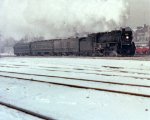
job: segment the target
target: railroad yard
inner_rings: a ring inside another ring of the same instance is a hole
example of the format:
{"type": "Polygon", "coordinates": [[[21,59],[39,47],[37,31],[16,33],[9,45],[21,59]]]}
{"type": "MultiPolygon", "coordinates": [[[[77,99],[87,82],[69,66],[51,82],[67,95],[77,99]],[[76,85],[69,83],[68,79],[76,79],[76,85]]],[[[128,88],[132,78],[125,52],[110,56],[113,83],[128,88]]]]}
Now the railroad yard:
{"type": "Polygon", "coordinates": [[[1,57],[0,60],[0,120],[43,120],[41,119],[50,120],[150,120],[150,57],[146,57],[104,57],[100,58],[92,57],[76,57],[29,57],[1,57]]]}

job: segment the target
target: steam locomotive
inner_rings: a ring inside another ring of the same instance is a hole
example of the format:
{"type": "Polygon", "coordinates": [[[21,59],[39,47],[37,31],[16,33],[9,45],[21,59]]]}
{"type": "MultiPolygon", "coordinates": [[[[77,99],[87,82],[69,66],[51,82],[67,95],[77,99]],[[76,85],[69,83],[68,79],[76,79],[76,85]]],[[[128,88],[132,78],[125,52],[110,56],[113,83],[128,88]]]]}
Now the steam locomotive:
{"type": "Polygon", "coordinates": [[[26,43],[17,43],[14,47],[14,54],[18,56],[23,56],[27,55],[34,56],[42,56],[46,55],[55,56],[62,56],[62,55],[66,56],[70,55],[83,56],[119,56],[133,56],[135,53],[135,45],[133,41],[132,42],[133,37],[131,28],[127,27],[126,28],[122,28],[119,30],[114,30],[110,32],[102,32],[98,33],[88,34],[87,37],[80,37],[63,39],[59,39],[45,40],[37,41],[26,43]]]}

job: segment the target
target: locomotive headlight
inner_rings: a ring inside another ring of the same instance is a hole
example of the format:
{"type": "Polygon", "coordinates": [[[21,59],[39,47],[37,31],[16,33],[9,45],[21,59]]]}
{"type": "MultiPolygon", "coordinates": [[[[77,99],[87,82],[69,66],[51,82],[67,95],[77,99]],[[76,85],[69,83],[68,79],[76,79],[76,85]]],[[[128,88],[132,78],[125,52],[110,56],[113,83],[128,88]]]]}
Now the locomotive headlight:
{"type": "Polygon", "coordinates": [[[126,39],[129,39],[129,36],[126,36],[126,39]]]}

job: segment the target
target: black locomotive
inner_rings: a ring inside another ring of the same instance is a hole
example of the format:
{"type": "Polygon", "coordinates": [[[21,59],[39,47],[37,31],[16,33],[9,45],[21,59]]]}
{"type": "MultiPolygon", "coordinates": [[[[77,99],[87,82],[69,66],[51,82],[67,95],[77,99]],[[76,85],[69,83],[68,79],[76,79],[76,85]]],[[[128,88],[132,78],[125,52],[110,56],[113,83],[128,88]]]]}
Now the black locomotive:
{"type": "Polygon", "coordinates": [[[17,43],[14,47],[14,54],[18,56],[30,55],[33,56],[42,56],[46,55],[57,56],[65,55],[88,56],[119,56],[117,55],[124,56],[133,56],[135,53],[135,45],[133,41],[131,40],[133,39],[132,32],[131,28],[127,27],[128,28],[121,28],[120,30],[116,30],[109,32],[105,32],[89,34],[87,37],[78,38],[80,37],[64,39],[60,39],[44,40],[27,43],[17,43]]]}

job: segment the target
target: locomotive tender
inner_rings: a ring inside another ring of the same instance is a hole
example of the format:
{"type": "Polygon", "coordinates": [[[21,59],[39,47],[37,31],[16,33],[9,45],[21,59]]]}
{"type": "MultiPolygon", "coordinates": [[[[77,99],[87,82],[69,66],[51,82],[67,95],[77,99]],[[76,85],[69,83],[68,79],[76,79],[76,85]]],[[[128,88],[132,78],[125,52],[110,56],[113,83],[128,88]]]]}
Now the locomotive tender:
{"type": "Polygon", "coordinates": [[[126,28],[122,28],[119,30],[115,30],[110,32],[106,32],[96,33],[90,34],[86,37],[79,38],[79,37],[74,38],[62,39],[44,40],[31,42],[29,43],[17,43],[14,47],[14,54],[18,56],[30,55],[33,56],[40,56],[46,55],[57,56],[66,55],[66,56],[70,55],[74,55],[79,56],[77,55],[84,56],[114,56],[118,55],[123,56],[133,56],[135,53],[135,45],[133,41],[132,42],[133,37],[131,28],[127,27],[126,28]]]}

